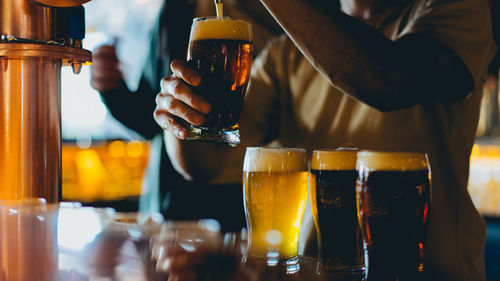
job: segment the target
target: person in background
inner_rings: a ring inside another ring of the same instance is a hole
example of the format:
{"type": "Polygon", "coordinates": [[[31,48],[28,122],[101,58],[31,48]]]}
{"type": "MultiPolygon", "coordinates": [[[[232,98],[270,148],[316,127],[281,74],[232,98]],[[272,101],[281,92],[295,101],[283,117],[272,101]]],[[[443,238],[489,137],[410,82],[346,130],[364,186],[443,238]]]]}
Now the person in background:
{"type": "MultiPolygon", "coordinates": [[[[124,82],[119,60],[114,46],[105,45],[95,50],[93,56],[93,65],[91,71],[91,85],[98,91],[113,116],[118,120],[147,139],[153,140],[151,159],[148,169],[149,177],[147,196],[155,195],[154,182],[159,181],[160,209],[167,219],[188,219],[211,218],[218,219],[224,231],[237,231],[245,224],[243,208],[241,185],[208,185],[203,181],[187,182],[173,168],[164,148],[161,128],[157,126],[151,113],[156,106],[155,101],[156,94],[161,91],[159,83],[160,79],[172,73],[169,66],[173,59],[186,59],[190,30],[193,17],[215,15],[215,6],[212,0],[165,0],[157,22],[153,30],[149,55],[137,90],[131,91],[124,82]]],[[[237,0],[225,0],[225,15],[249,21],[253,24],[255,53],[262,50],[266,42],[271,38],[283,32],[259,1],[237,0]]],[[[154,197],[146,204],[154,204],[154,197]]]]}
{"type": "Polygon", "coordinates": [[[236,149],[217,144],[185,142],[186,130],[171,117],[179,117],[194,125],[201,125],[209,104],[193,93],[192,88],[200,85],[200,76],[182,60],[174,60],[171,67],[175,75],[162,79],[162,92],[158,95],[155,116],[157,122],[164,130],[167,151],[177,170],[187,179],[195,181],[199,179],[219,184],[241,182],[243,157],[246,146],[276,145],[285,147],[320,148],[333,148],[349,142],[361,149],[388,151],[412,151],[428,153],[432,171],[432,209],[425,251],[425,280],[485,280],[484,259],[485,224],[473,205],[467,190],[469,158],[477,126],[482,89],[487,67],[496,49],[492,35],[488,0],[460,0],[452,1],[430,0],[342,0],[340,9],[333,7],[330,1],[312,0],[261,0],[288,35],[273,41],[255,60],[240,122],[241,144],[236,149]]]}

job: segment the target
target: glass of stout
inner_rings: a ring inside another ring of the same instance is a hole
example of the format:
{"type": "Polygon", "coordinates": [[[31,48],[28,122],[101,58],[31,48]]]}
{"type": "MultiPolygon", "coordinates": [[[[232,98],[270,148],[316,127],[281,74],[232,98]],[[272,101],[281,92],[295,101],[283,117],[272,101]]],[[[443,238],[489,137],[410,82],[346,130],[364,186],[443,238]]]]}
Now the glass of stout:
{"type": "Polygon", "coordinates": [[[200,73],[202,80],[201,85],[195,89],[195,92],[210,102],[213,110],[206,116],[206,122],[201,126],[189,126],[187,139],[203,141],[224,142],[234,146],[240,143],[239,128],[239,121],[244,97],[250,76],[253,52],[252,35],[252,25],[245,21],[224,17],[205,17],[193,19],[187,61],[200,73]]]}
{"type": "Polygon", "coordinates": [[[363,151],[358,153],[357,167],[358,171],[358,179],[356,188],[358,216],[362,234],[367,247],[367,281],[374,281],[381,280],[388,281],[411,281],[420,279],[423,270],[424,246],[429,216],[431,196],[431,174],[426,153],[386,152],[363,151]]]}
{"type": "Polygon", "coordinates": [[[319,257],[321,261],[318,265],[318,274],[324,273],[347,274],[364,274],[364,250],[357,218],[356,201],[356,181],[357,177],[356,164],[358,151],[354,149],[337,149],[335,150],[314,150],[312,156],[309,183],[312,210],[318,237],[319,257]]]}

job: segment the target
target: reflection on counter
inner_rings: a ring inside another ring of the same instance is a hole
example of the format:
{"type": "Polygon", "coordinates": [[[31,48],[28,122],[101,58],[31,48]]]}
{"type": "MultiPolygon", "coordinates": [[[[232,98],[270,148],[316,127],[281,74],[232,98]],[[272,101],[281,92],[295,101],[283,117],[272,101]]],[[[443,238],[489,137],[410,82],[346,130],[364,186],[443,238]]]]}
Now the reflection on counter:
{"type": "Polygon", "coordinates": [[[475,144],[472,150],[470,161],[470,169],[468,189],[474,204],[482,215],[489,216],[500,217],[500,146],[496,145],[481,145],[475,144]]]}
{"type": "Polygon", "coordinates": [[[149,143],[140,141],[128,141],[117,140],[113,141],[94,143],[89,146],[72,143],[64,143],[62,151],[62,194],[63,200],[90,202],[97,201],[110,201],[139,196],[141,192],[141,187],[146,166],[148,161],[149,151],[149,143]]]}
{"type": "Polygon", "coordinates": [[[58,207],[54,205],[48,205],[44,199],[27,199],[23,200],[8,200],[0,201],[0,280],[13,281],[22,281],[26,280],[35,281],[44,281],[53,280],[57,273],[58,263],[56,233],[56,228],[58,207]]]}

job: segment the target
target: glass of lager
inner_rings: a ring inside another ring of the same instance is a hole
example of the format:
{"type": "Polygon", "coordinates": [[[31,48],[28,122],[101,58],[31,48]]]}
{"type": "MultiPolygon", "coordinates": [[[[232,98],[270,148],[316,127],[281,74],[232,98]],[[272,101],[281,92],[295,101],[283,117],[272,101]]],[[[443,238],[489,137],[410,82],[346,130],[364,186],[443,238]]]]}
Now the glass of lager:
{"type": "Polygon", "coordinates": [[[311,168],[309,181],[312,210],[318,237],[319,256],[321,260],[318,273],[324,271],[329,272],[364,273],[364,250],[357,218],[356,201],[356,180],[357,176],[356,165],[358,151],[354,149],[339,149],[337,150],[314,150],[311,161],[311,168]]]}
{"type": "Polygon", "coordinates": [[[195,18],[192,25],[187,60],[198,71],[202,79],[201,84],[195,92],[210,102],[213,110],[206,116],[206,122],[201,127],[189,126],[187,139],[205,141],[224,142],[234,146],[240,143],[239,130],[239,120],[246,88],[249,80],[253,54],[252,33],[252,27],[250,23],[225,17],[207,17],[203,18],[195,18]]]}
{"type": "Polygon", "coordinates": [[[249,234],[248,245],[248,255],[267,258],[267,265],[286,265],[288,274],[298,271],[298,261],[297,252],[299,233],[306,203],[308,171],[306,159],[306,153],[305,149],[288,148],[276,149],[249,147],[246,151],[244,162],[243,175],[244,201],[249,234]]]}
{"type": "Polygon", "coordinates": [[[359,223],[367,248],[367,281],[374,281],[381,280],[388,281],[398,281],[417,280],[423,270],[424,245],[427,229],[431,196],[431,176],[427,156],[423,153],[393,153],[367,151],[358,153],[357,167],[359,172],[356,190],[359,223]]]}

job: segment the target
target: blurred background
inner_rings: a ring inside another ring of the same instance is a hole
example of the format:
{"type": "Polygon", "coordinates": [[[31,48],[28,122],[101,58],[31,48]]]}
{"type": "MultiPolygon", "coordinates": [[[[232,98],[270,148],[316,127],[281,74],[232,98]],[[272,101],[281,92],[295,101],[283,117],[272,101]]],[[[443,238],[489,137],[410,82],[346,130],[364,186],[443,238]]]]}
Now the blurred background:
{"type": "MultiPolygon", "coordinates": [[[[63,164],[63,199],[67,201],[79,201],[91,206],[111,206],[123,211],[136,211],[144,174],[148,162],[149,150],[149,143],[141,138],[138,134],[124,126],[113,117],[101,100],[99,93],[90,87],[90,66],[84,66],[79,76],[73,75],[71,68],[62,68],[62,123],[63,145],[62,160],[63,164]]],[[[134,91],[137,87],[149,47],[151,30],[160,10],[163,0],[95,0],[85,5],[87,33],[83,43],[86,49],[93,50],[102,44],[112,44],[116,46],[122,69],[129,88],[134,91]]]]}

